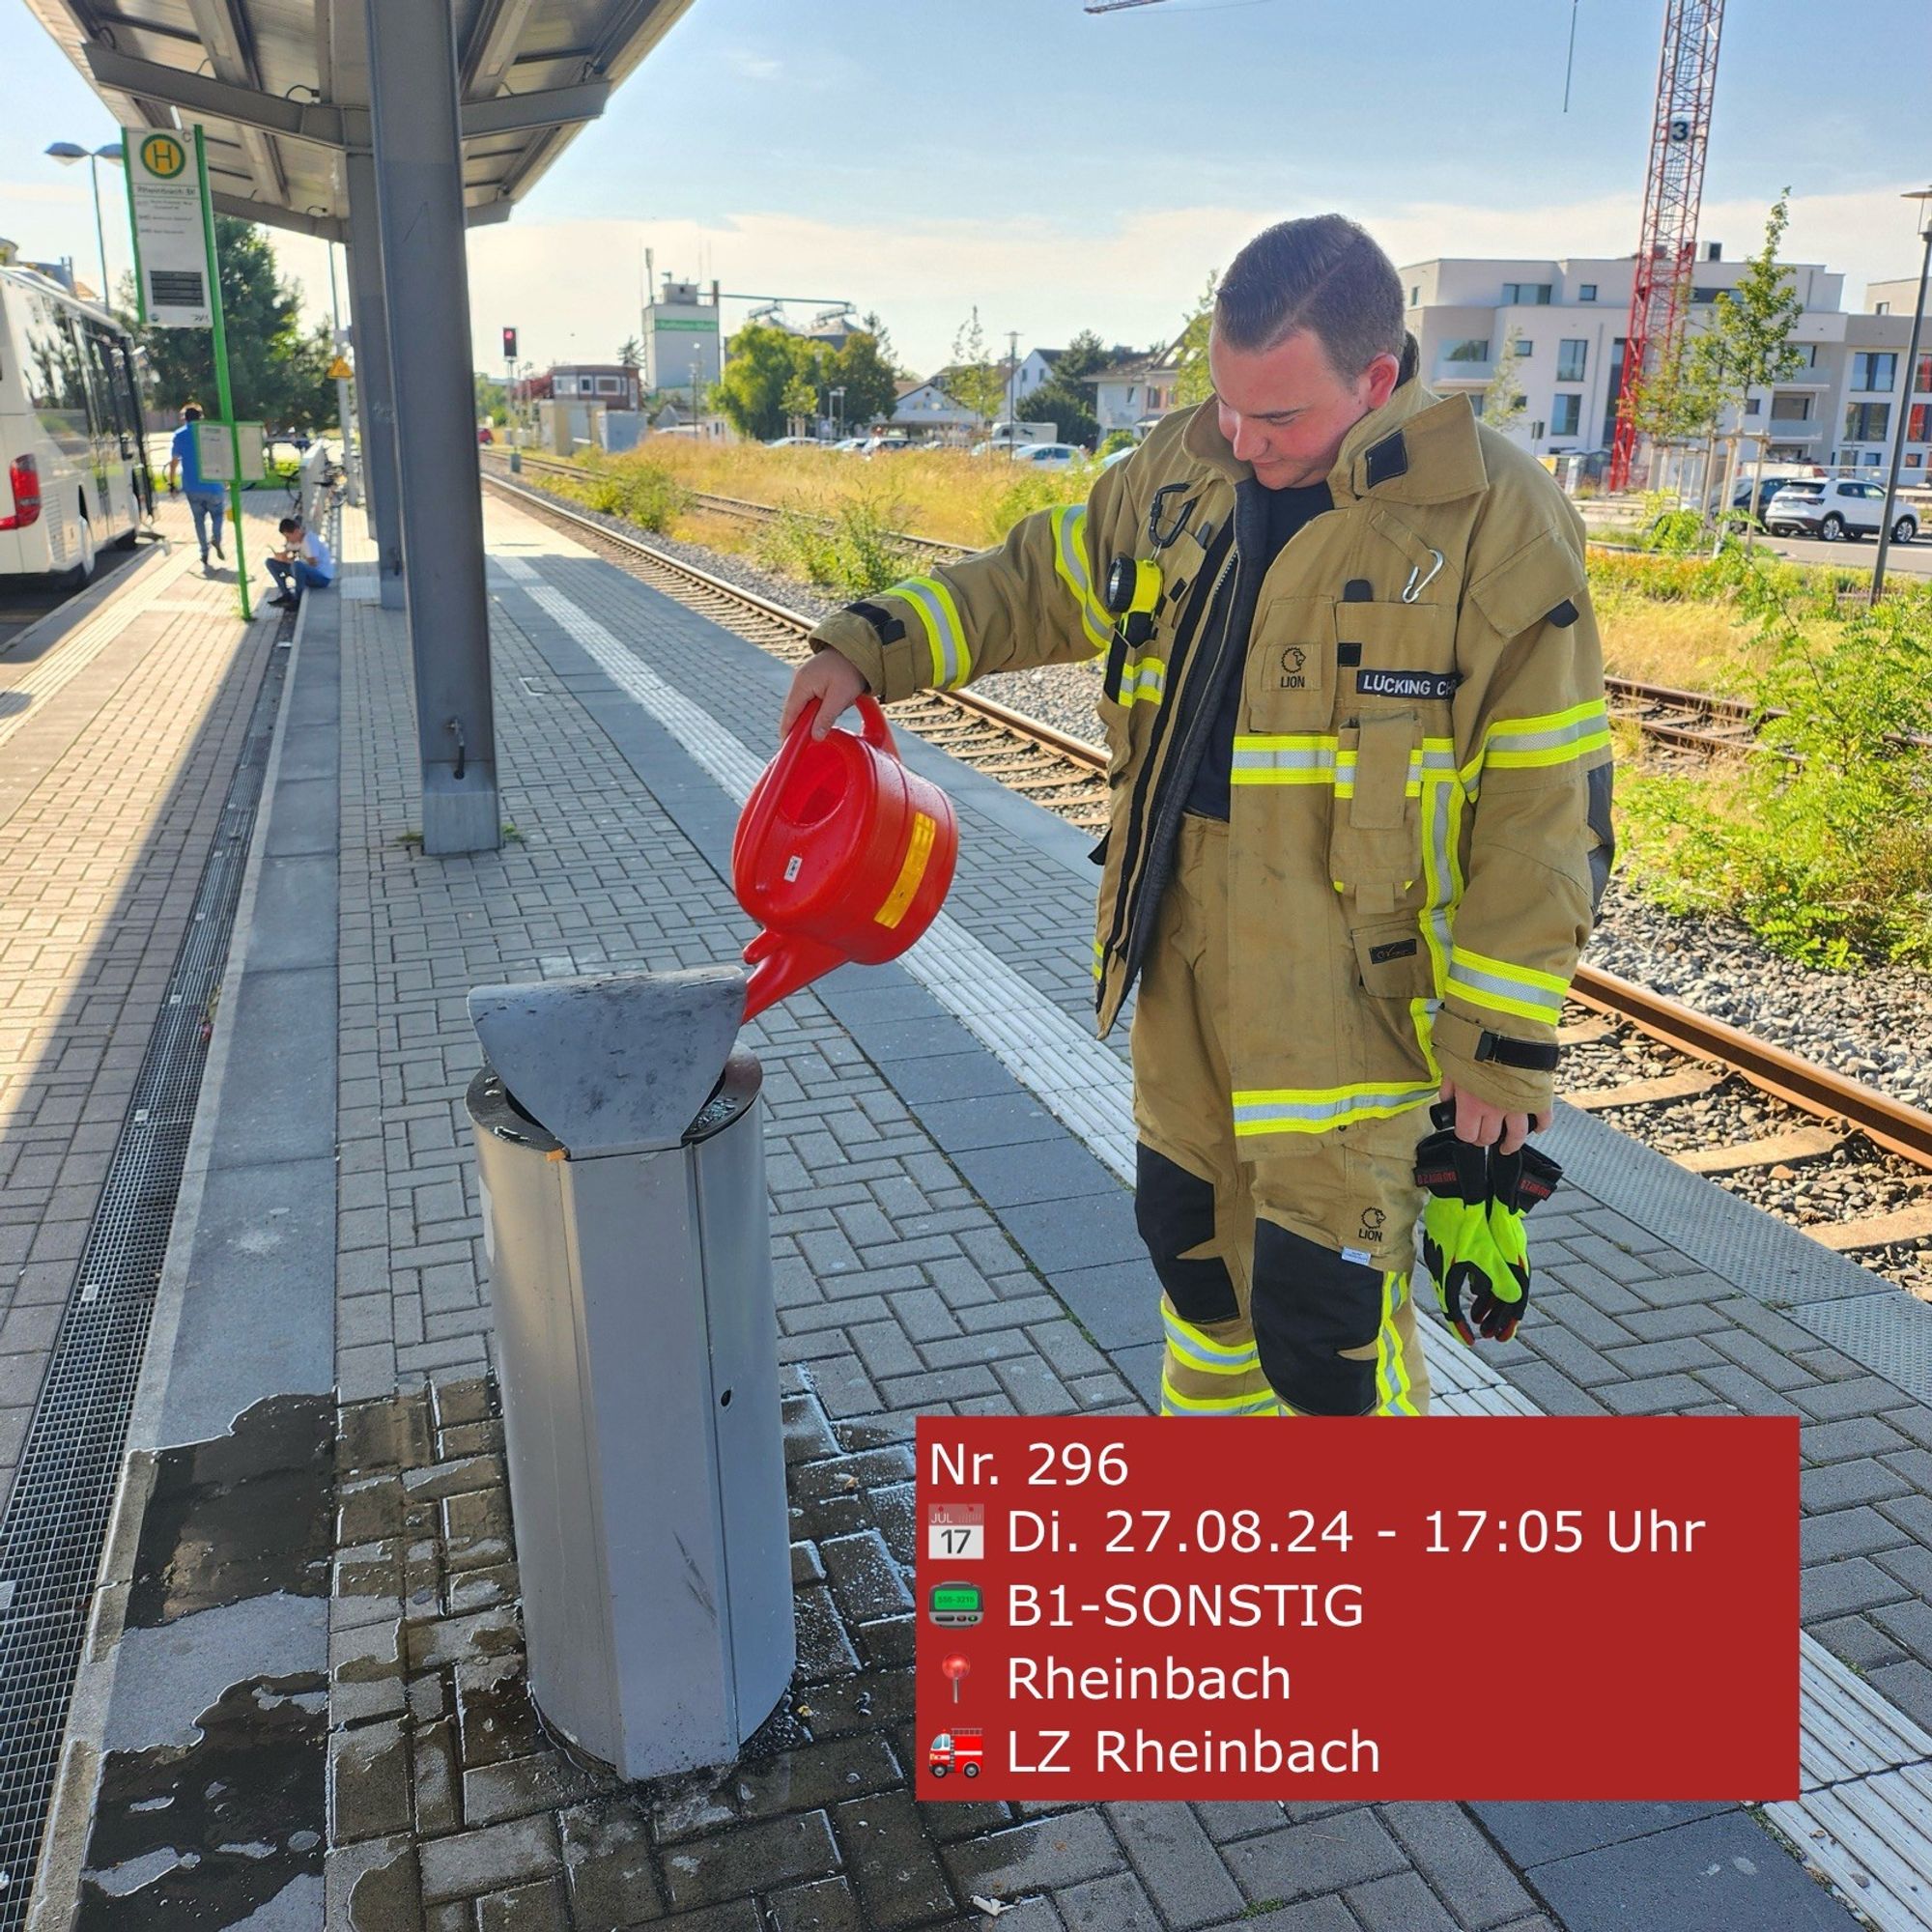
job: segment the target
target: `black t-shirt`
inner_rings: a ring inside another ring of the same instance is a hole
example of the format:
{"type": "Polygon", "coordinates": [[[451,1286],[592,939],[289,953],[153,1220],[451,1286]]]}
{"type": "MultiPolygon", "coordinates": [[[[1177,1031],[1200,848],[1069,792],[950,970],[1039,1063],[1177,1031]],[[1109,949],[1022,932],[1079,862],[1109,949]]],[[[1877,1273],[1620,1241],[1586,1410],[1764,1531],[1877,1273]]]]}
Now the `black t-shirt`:
{"type": "MultiPolygon", "coordinates": [[[[1211,732],[1188,794],[1185,810],[1190,813],[1226,821],[1230,814],[1230,789],[1233,747],[1237,725],[1243,678],[1238,664],[1225,681],[1211,732]]],[[[1315,485],[1264,492],[1268,513],[1264,555],[1241,557],[1237,568],[1257,584],[1284,546],[1309,522],[1334,507],[1326,481],[1315,485]]],[[[1211,626],[1226,624],[1232,585],[1225,582],[1209,620],[1208,637],[1213,635],[1211,626]]]]}

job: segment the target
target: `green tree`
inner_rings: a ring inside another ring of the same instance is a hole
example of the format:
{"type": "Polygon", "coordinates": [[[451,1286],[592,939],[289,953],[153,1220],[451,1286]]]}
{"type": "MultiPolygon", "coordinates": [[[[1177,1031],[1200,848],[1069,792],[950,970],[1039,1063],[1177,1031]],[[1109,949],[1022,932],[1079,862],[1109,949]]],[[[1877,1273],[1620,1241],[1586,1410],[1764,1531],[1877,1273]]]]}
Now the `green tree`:
{"type": "Polygon", "coordinates": [[[1007,385],[1001,372],[989,356],[976,304],[954,337],[952,365],[945,380],[946,392],[984,426],[1003,412],[1007,385]]]}
{"type": "MultiPolygon", "coordinates": [[[[215,215],[216,247],[233,404],[239,420],[260,420],[274,427],[313,427],[330,422],[336,412],[333,388],[326,374],[333,354],[326,327],[305,334],[298,326],[300,287],[279,277],[272,249],[262,228],[234,216],[215,215]]],[[[156,396],[171,412],[187,400],[198,400],[211,416],[219,413],[211,330],[150,327],[142,333],[156,396]]]]}
{"type": "Polygon", "coordinates": [[[1179,373],[1176,393],[1176,407],[1184,408],[1206,401],[1213,391],[1208,359],[1208,342],[1218,270],[1210,271],[1201,297],[1183,319],[1176,355],[1179,373]]]}
{"type": "Polygon", "coordinates": [[[910,378],[914,373],[898,364],[894,345],[888,328],[876,311],[869,311],[860,318],[859,330],[872,337],[879,357],[893,372],[895,381],[910,378]]]}
{"type": "Polygon", "coordinates": [[[1483,392],[1481,414],[1486,425],[1504,435],[1512,435],[1520,427],[1526,409],[1526,401],[1517,371],[1520,355],[1520,333],[1513,325],[1508,332],[1492,376],[1483,392]]]}
{"type": "Polygon", "coordinates": [[[842,424],[856,426],[891,419],[895,410],[897,377],[884,333],[866,328],[849,334],[842,348],[824,361],[824,379],[828,385],[841,385],[844,391],[838,412],[842,424]]]}
{"type": "Polygon", "coordinates": [[[1060,440],[1092,447],[1099,437],[1094,392],[1087,379],[1108,364],[1110,355],[1097,334],[1090,330],[1078,331],[1054,365],[1047,381],[1021,400],[1017,411],[1025,420],[1053,420],[1060,440]]]}
{"type": "Polygon", "coordinates": [[[810,376],[802,368],[795,368],[784,388],[782,402],[788,434],[808,434],[817,417],[819,391],[810,376]]]}
{"type": "MultiPolygon", "coordinates": [[[[784,433],[786,390],[800,367],[797,352],[800,340],[784,329],[753,322],[731,338],[729,358],[711,393],[711,400],[741,435],[766,441],[784,433]]],[[[681,412],[685,405],[681,396],[677,399],[681,412]]]]}
{"type": "MultiPolygon", "coordinates": [[[[1796,376],[1804,366],[1803,355],[1789,338],[1804,306],[1789,270],[1778,263],[1777,253],[1788,220],[1788,185],[1769,212],[1762,248],[1747,260],[1746,271],[1732,289],[1719,296],[1710,331],[1720,343],[1729,377],[1726,396],[1742,423],[1744,405],[1751,389],[1766,390],[1796,376]]],[[[1752,505],[1757,503],[1769,436],[1769,403],[1756,434],[1757,457],[1753,471],[1752,505]]],[[[1731,489],[1727,486],[1719,511],[1727,514],[1731,489]]],[[[1747,526],[1747,549],[1755,530],[1754,518],[1747,526]]]]}

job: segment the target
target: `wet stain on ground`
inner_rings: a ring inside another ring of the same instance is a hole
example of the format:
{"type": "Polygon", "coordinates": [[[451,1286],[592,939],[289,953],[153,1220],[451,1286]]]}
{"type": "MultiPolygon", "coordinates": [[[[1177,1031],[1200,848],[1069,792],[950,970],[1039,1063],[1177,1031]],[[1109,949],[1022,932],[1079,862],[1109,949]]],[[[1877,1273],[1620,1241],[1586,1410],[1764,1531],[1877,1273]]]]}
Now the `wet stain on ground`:
{"type": "Polygon", "coordinates": [[[322,1875],[327,1682],[319,1672],[287,1677],[255,1677],[230,1687],[197,1720],[198,1739],[190,1747],[108,1754],[103,1771],[73,1932],[141,1932],[175,1924],[211,1928],[239,1925],[298,1877],[322,1875]]]}
{"type": "Polygon", "coordinates": [[[282,1396],[266,1401],[243,1412],[228,1436],[160,1452],[144,1519],[126,1620],[130,1628],[155,1628],[200,1610],[275,1592],[319,1598],[328,1594],[334,1505],[334,1405],[328,1396],[282,1396]]]}

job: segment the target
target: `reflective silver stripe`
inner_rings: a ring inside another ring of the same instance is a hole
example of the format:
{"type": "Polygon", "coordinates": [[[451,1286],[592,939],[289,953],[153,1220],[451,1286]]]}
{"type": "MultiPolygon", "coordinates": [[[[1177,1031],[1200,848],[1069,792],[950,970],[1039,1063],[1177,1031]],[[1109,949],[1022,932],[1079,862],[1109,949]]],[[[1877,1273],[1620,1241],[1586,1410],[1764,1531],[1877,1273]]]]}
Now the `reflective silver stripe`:
{"type": "Polygon", "coordinates": [[[1236,771],[1303,771],[1329,775],[1336,769],[1337,748],[1332,744],[1311,749],[1284,749],[1263,750],[1243,749],[1237,739],[1232,759],[1232,770],[1236,771]]]}
{"type": "Polygon", "coordinates": [[[1522,731],[1492,729],[1486,740],[1486,751],[1489,754],[1555,749],[1604,734],[1606,727],[1606,713],[1599,706],[1586,715],[1549,728],[1522,731]]]}
{"type": "Polygon", "coordinates": [[[1094,596],[1084,552],[1084,531],[1088,509],[1083,504],[1054,512],[1057,563],[1075,600],[1085,631],[1097,651],[1106,648],[1112,633],[1112,619],[1094,596]]]}
{"type": "Polygon", "coordinates": [[[1164,696],[1166,664],[1158,658],[1131,661],[1122,668],[1119,701],[1124,705],[1132,703],[1137,698],[1157,701],[1164,696]]]}
{"type": "Polygon", "coordinates": [[[1252,1343],[1225,1353],[1215,1351],[1206,1338],[1194,1334],[1185,1323],[1177,1321],[1163,1310],[1163,1323],[1167,1344],[1175,1353],[1205,1373],[1235,1376],[1247,1374],[1258,1366],[1258,1347],[1252,1343]]]}
{"type": "Polygon", "coordinates": [[[1365,1092],[1327,1095],[1314,1095],[1298,1100],[1236,1101],[1233,1110],[1236,1131],[1276,1124],[1336,1122],[1376,1108],[1398,1113],[1435,1093],[1435,1086],[1412,1086],[1386,1092],[1365,1092]]]}
{"type": "Polygon", "coordinates": [[[953,688],[960,682],[964,660],[963,642],[954,624],[949,599],[936,582],[928,579],[912,579],[894,585],[890,593],[917,606],[934,653],[937,681],[943,688],[953,688]]]}
{"type": "Polygon", "coordinates": [[[1492,1004],[1495,1000],[1508,1001],[1516,1010],[1528,1007],[1553,1022],[1560,1018],[1564,995],[1525,979],[1484,971],[1471,965],[1464,954],[1452,954],[1448,980],[1449,987],[1476,996],[1481,1004],[1492,1004]]]}

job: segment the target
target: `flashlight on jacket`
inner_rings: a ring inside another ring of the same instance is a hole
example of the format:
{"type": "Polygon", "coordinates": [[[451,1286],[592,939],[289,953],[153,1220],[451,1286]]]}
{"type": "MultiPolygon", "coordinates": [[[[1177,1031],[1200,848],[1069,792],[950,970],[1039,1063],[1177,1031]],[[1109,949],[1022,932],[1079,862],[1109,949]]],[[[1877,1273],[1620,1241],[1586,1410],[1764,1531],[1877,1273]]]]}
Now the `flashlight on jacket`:
{"type": "Polygon", "coordinates": [[[1104,585],[1103,604],[1130,644],[1138,646],[1152,635],[1153,615],[1160,599],[1162,584],[1160,567],[1154,560],[1122,554],[1112,560],[1104,585]]]}

